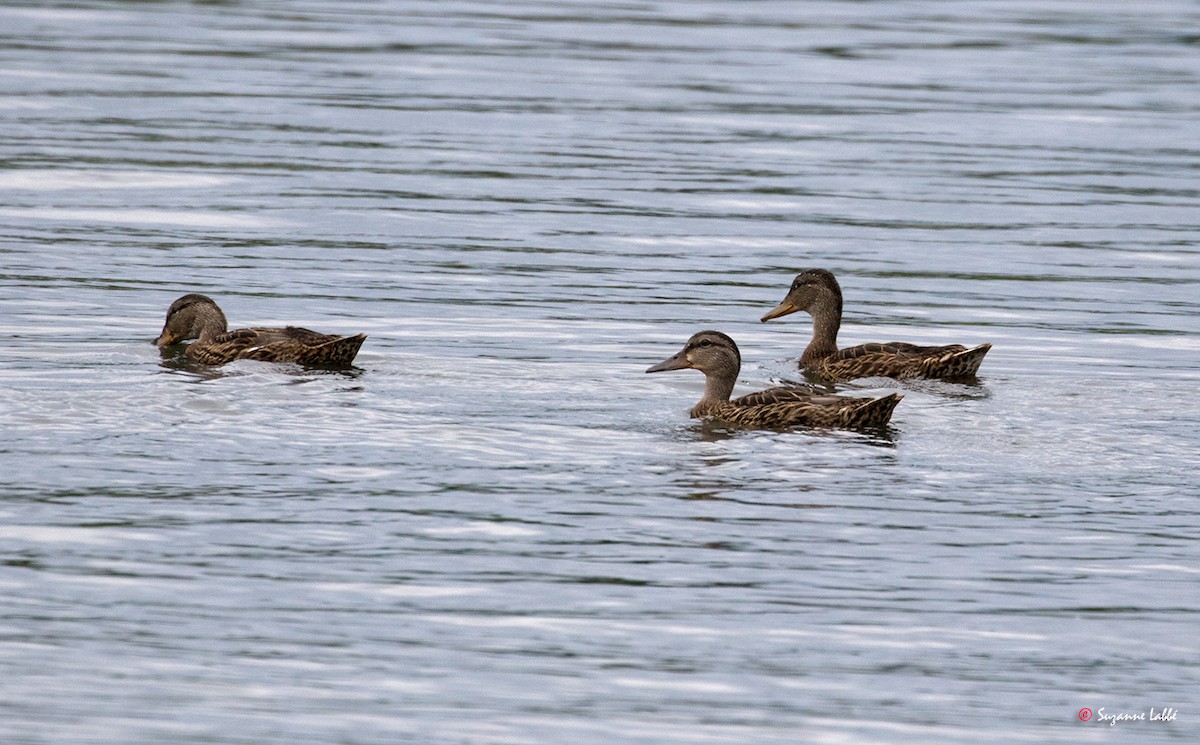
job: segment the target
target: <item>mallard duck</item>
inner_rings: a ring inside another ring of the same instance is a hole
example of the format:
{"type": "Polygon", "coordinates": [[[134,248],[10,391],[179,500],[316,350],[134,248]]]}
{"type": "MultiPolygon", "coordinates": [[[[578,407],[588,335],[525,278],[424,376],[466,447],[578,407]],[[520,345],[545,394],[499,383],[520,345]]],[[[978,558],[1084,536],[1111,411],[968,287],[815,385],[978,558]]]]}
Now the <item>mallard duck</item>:
{"type": "Polygon", "coordinates": [[[984,357],[991,348],[991,344],[985,344],[969,349],[961,345],[921,346],[902,342],[872,343],[837,350],[837,335],[842,318],[843,302],[841,289],[833,274],[823,269],[807,269],[797,275],[785,299],[775,308],[760,318],[763,322],[799,311],[807,311],[813,318],[813,337],[800,358],[800,365],[805,371],[831,382],[845,381],[864,377],[883,376],[901,379],[922,378],[963,379],[975,376],[984,357]]]}
{"type": "Polygon", "coordinates": [[[872,399],[823,394],[810,387],[802,386],[772,388],[729,400],[740,370],[741,358],[736,343],[724,333],[709,330],[694,334],[679,353],[647,369],[647,373],[691,368],[699,370],[706,375],[706,387],[703,396],[690,412],[692,418],[711,418],[746,427],[776,428],[800,425],[857,429],[882,427],[888,422],[896,405],[902,397],[895,393],[872,399]]]}
{"type": "Polygon", "coordinates": [[[168,309],[163,331],[155,341],[156,347],[161,347],[191,339],[198,339],[186,348],[186,357],[201,364],[218,365],[237,359],[248,359],[272,362],[292,362],[306,365],[328,367],[345,367],[351,364],[367,335],[345,336],[328,335],[297,327],[271,328],[247,328],[228,331],[226,318],[221,310],[211,298],[200,294],[187,294],[174,301],[168,309]]]}

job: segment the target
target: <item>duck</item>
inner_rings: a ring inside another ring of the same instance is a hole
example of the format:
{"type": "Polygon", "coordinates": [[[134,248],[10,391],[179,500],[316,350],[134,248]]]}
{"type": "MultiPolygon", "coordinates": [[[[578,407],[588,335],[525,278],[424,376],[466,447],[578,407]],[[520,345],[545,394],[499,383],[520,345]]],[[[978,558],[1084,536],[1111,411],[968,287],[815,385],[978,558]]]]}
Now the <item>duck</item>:
{"type": "Polygon", "coordinates": [[[226,317],[215,301],[205,295],[193,293],[184,295],[173,302],[168,310],[162,332],[154,343],[159,348],[196,338],[187,348],[185,354],[188,359],[204,365],[220,365],[236,359],[247,359],[271,362],[288,362],[321,367],[349,367],[365,339],[365,334],[346,336],[329,335],[294,326],[279,328],[245,328],[229,331],[226,317]]]}
{"type": "Polygon", "coordinates": [[[898,379],[930,378],[952,380],[969,380],[975,377],[984,357],[991,348],[992,344],[983,344],[969,349],[963,345],[921,346],[903,342],[869,343],[838,350],[837,335],[842,320],[843,298],[840,286],[833,274],[826,269],[806,269],[796,276],[784,300],[760,319],[764,322],[800,311],[807,311],[813,319],[813,335],[798,363],[807,373],[830,382],[843,382],[859,378],[880,376],[898,379]]]}
{"type": "Polygon", "coordinates": [[[771,388],[729,400],[741,368],[741,353],[732,338],[719,331],[705,330],[691,336],[680,352],[646,369],[647,373],[696,368],[706,376],[706,386],[703,396],[690,412],[692,418],[712,419],[746,428],[784,428],[798,426],[858,429],[881,428],[889,422],[894,409],[903,396],[895,392],[875,399],[827,394],[809,386],[788,386],[771,388]]]}

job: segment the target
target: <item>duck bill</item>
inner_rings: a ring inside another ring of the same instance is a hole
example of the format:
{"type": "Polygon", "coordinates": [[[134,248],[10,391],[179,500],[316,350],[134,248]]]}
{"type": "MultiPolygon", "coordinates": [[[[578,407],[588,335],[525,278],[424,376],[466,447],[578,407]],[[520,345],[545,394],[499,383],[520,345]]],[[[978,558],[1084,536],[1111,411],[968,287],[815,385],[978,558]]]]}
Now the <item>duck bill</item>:
{"type": "Polygon", "coordinates": [[[156,347],[161,348],[176,343],[176,339],[170,337],[165,330],[154,342],[156,347]]]}
{"type": "Polygon", "coordinates": [[[674,370],[685,369],[690,367],[690,363],[687,358],[685,349],[680,352],[648,368],[645,372],[651,373],[674,370]]]}
{"type": "Polygon", "coordinates": [[[786,299],[775,308],[764,315],[759,321],[764,322],[794,313],[801,309],[794,305],[786,299]]]}

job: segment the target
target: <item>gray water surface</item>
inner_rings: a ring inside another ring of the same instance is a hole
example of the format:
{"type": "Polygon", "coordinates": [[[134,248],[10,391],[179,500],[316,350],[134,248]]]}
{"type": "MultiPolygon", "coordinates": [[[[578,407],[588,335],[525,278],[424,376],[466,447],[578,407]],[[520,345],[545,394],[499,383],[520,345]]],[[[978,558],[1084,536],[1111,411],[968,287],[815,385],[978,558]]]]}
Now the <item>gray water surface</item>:
{"type": "Polygon", "coordinates": [[[658,3],[252,2],[6,4],[0,15],[0,432],[0,743],[18,745],[205,743],[1040,743],[1193,742],[1200,711],[1200,523],[1195,504],[1200,485],[1200,220],[1200,9],[1191,2],[662,2],[658,3]],[[883,433],[731,431],[686,418],[704,383],[697,372],[642,374],[700,329],[718,328],[738,340],[744,361],[738,392],[801,379],[795,364],[812,328],[804,314],[759,324],[803,267],[834,270],[847,296],[841,342],[993,343],[977,384],[861,380],[840,387],[852,395],[905,394],[883,433]],[[198,369],[152,346],[169,302],[188,291],[213,295],[234,325],[294,324],[369,337],[352,371],[332,372],[253,362],[198,369]],[[1178,710],[1173,722],[1079,722],[1081,707],[1110,714],[1178,710]]]}

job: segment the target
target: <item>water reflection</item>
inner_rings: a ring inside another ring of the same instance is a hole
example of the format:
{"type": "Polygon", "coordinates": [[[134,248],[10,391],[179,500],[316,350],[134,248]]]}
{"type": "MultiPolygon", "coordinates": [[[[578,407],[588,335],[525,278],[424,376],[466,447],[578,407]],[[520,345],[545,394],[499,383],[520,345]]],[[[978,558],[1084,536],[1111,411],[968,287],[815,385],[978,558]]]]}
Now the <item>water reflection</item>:
{"type": "Polygon", "coordinates": [[[894,447],[898,433],[895,427],[889,425],[882,428],[865,431],[852,431],[814,427],[764,428],[747,429],[728,425],[718,420],[705,419],[693,421],[679,430],[692,433],[698,442],[715,443],[746,438],[754,438],[769,434],[786,436],[791,435],[796,436],[791,441],[798,445],[817,445],[834,441],[843,441],[882,447],[894,447]]]}

